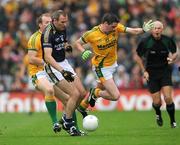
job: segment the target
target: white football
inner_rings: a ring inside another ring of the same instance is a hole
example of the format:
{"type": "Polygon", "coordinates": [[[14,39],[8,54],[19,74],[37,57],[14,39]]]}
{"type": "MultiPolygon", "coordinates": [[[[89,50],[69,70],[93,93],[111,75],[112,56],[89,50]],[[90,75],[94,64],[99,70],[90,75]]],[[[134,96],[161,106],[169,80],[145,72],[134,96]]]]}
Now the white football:
{"type": "Polygon", "coordinates": [[[83,128],[87,131],[95,131],[98,127],[98,118],[95,116],[93,115],[90,115],[86,116],[83,120],[83,128]]]}

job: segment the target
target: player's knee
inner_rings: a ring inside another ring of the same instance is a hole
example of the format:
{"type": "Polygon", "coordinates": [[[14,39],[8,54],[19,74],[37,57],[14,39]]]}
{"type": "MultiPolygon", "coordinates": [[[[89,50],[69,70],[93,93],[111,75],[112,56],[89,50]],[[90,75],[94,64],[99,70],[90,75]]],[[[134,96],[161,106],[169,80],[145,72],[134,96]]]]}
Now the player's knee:
{"type": "Polygon", "coordinates": [[[113,95],[113,100],[111,101],[115,101],[119,100],[120,96],[120,93],[118,92],[113,95]]]}
{"type": "Polygon", "coordinates": [[[87,94],[87,91],[86,90],[82,90],[80,93],[80,99],[84,99],[87,94]]]}
{"type": "Polygon", "coordinates": [[[68,101],[68,98],[64,98],[66,99],[61,100],[64,106],[66,106],[68,101]]]}
{"type": "Polygon", "coordinates": [[[165,100],[166,104],[171,104],[172,102],[172,98],[170,97],[165,97],[165,100]]]}
{"type": "Polygon", "coordinates": [[[74,90],[72,95],[77,99],[80,97],[80,92],[76,89],[74,90]]]}
{"type": "Polygon", "coordinates": [[[54,96],[54,91],[53,87],[50,87],[46,89],[46,94],[50,96],[54,96]]]}

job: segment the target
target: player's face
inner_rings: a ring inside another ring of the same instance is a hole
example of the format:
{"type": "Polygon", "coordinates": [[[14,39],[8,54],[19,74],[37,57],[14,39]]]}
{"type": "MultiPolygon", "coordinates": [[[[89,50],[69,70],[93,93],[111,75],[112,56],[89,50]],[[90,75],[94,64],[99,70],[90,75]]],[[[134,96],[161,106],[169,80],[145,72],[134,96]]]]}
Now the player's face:
{"type": "Polygon", "coordinates": [[[68,22],[68,16],[66,15],[67,16],[60,15],[58,20],[55,20],[55,25],[58,30],[65,30],[66,27],[68,22]]]}
{"type": "Polygon", "coordinates": [[[109,32],[113,32],[111,31],[115,30],[116,26],[117,28],[118,23],[114,22],[116,23],[108,24],[106,24],[106,31],[109,32]]]}
{"type": "Polygon", "coordinates": [[[159,39],[161,36],[163,29],[163,25],[159,24],[154,24],[154,28],[152,30],[152,34],[155,39],[159,39]]]}
{"type": "Polygon", "coordinates": [[[50,16],[43,16],[42,19],[42,23],[40,25],[40,29],[42,32],[45,28],[52,20],[50,16]]]}

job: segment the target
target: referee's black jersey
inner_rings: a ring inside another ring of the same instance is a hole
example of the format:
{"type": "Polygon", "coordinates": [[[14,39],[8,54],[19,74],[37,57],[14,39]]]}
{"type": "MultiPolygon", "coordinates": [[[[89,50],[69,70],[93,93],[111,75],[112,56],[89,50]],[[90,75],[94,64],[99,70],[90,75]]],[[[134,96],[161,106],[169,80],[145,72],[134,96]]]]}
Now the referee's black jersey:
{"type": "Polygon", "coordinates": [[[175,53],[177,48],[175,42],[170,38],[164,35],[163,34],[159,40],[155,40],[153,36],[151,35],[150,35],[146,37],[142,39],[141,39],[140,43],[139,43],[136,51],[139,57],[146,59],[145,60],[145,65],[146,69],[160,69],[165,67],[169,65],[168,64],[167,58],[170,52],[173,53],[175,53]]]}
{"type": "Polygon", "coordinates": [[[65,43],[67,42],[66,37],[66,30],[60,31],[57,30],[53,24],[49,24],[45,29],[42,34],[41,39],[42,48],[43,54],[43,59],[44,57],[44,49],[48,48],[52,48],[52,56],[56,61],[57,62],[63,62],[61,61],[65,60],[65,43]]]}

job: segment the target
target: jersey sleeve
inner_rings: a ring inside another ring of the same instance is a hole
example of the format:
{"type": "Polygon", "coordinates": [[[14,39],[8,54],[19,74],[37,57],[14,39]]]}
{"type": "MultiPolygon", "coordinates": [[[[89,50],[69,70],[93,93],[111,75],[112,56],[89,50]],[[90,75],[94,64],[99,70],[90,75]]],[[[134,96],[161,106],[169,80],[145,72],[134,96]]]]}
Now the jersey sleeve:
{"type": "Polygon", "coordinates": [[[122,24],[118,23],[117,28],[116,28],[118,32],[124,33],[126,29],[126,27],[122,24]]]}
{"type": "Polygon", "coordinates": [[[83,41],[85,43],[91,42],[90,41],[91,34],[90,36],[91,32],[92,31],[88,31],[84,33],[80,39],[82,40],[80,41],[83,41]]]}
{"type": "Polygon", "coordinates": [[[172,38],[170,41],[170,47],[169,45],[170,52],[175,53],[176,53],[177,49],[177,47],[175,42],[172,38]]]}
{"type": "Polygon", "coordinates": [[[144,54],[144,48],[143,41],[140,41],[140,42],[137,47],[136,51],[138,55],[138,56],[142,57],[144,54]]]}
{"type": "Polygon", "coordinates": [[[27,50],[30,50],[37,51],[39,47],[39,43],[37,43],[38,39],[37,41],[37,35],[32,35],[29,40],[28,42],[28,46],[27,50]]]}
{"type": "Polygon", "coordinates": [[[47,30],[46,28],[41,37],[41,42],[43,50],[45,48],[52,48],[52,41],[53,39],[50,29],[47,28],[47,30]]]}

